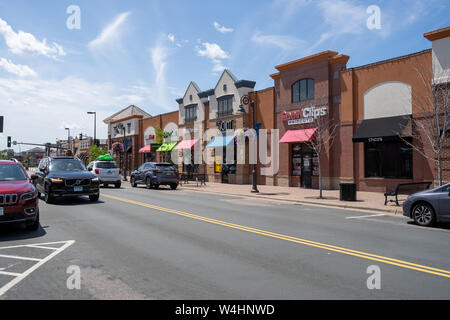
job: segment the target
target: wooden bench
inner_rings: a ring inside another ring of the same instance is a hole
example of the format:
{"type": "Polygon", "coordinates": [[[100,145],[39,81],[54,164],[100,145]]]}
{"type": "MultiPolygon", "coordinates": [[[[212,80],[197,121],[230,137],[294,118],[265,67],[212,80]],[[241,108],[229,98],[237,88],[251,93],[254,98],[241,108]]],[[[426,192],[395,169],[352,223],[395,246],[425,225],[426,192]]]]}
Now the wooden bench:
{"type": "Polygon", "coordinates": [[[387,190],[387,188],[386,187],[386,192],[384,194],[385,198],[385,202],[384,205],[387,205],[388,202],[395,202],[397,206],[400,206],[398,196],[399,194],[406,195],[410,195],[417,192],[424,190],[429,189],[432,183],[433,182],[414,182],[412,183],[402,183],[398,184],[395,190],[387,190]],[[388,197],[395,197],[395,200],[388,200],[388,197]]]}
{"type": "Polygon", "coordinates": [[[197,183],[197,187],[198,186],[200,182],[200,185],[206,185],[206,174],[194,173],[181,173],[180,176],[180,184],[188,184],[189,181],[194,181],[197,183]]]}

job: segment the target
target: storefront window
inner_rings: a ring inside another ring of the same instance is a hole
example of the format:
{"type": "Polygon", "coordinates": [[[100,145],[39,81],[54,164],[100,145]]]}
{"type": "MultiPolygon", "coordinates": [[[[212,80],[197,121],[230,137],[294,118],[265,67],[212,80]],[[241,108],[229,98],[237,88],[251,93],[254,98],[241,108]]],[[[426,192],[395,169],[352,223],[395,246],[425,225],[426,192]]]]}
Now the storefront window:
{"type": "Polygon", "coordinates": [[[398,178],[403,179],[408,179],[412,178],[412,147],[403,141],[399,140],[400,141],[378,142],[364,143],[365,174],[365,177],[398,178]]]}

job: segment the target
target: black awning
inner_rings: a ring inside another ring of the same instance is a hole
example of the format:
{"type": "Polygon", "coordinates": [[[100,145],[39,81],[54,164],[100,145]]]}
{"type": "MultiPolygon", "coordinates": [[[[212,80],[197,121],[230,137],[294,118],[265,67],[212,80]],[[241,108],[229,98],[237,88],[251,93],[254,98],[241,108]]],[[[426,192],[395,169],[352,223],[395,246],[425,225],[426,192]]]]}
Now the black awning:
{"type": "Polygon", "coordinates": [[[353,142],[377,142],[390,141],[400,139],[400,137],[411,137],[411,115],[400,116],[363,120],[362,122],[356,131],[353,137],[353,142]]]}

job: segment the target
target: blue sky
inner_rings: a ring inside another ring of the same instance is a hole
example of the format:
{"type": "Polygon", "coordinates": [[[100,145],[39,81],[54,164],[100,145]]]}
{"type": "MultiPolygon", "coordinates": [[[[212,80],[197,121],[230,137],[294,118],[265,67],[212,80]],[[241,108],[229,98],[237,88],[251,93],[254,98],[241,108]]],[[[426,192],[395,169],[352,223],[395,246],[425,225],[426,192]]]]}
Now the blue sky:
{"type": "Polygon", "coordinates": [[[357,66],[430,48],[432,43],[423,38],[422,33],[450,25],[450,9],[447,0],[377,0],[367,1],[345,0],[293,0],[203,1],[197,0],[135,1],[88,1],[72,0],[8,1],[0,0],[0,114],[5,116],[5,132],[0,135],[0,149],[6,148],[6,136],[10,135],[14,140],[39,143],[67,137],[64,127],[70,126],[73,134],[93,134],[92,119],[86,111],[98,111],[98,136],[106,139],[106,129],[101,120],[124,107],[134,103],[153,115],[176,110],[177,106],[175,99],[182,96],[192,79],[204,90],[214,87],[223,68],[229,68],[238,78],[256,81],[256,90],[274,85],[269,75],[275,71],[275,65],[325,50],[335,50],[350,56],[348,67],[357,66]],[[381,29],[369,30],[365,24],[369,16],[365,10],[371,5],[377,5],[381,11],[381,29]],[[66,27],[67,9],[72,4],[80,7],[81,28],[71,30],[66,27]]]}

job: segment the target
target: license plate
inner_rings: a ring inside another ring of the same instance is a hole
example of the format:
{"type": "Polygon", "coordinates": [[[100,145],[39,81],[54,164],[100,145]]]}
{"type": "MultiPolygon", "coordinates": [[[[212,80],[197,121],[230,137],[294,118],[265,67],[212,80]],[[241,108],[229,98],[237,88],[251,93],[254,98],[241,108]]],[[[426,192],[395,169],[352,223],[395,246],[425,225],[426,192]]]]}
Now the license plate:
{"type": "Polygon", "coordinates": [[[82,192],[83,191],[83,187],[79,186],[75,186],[77,187],[74,187],[74,192],[82,192]]]}
{"type": "Polygon", "coordinates": [[[2,207],[0,207],[0,216],[3,216],[4,214],[4,208],[2,207]]]}

